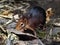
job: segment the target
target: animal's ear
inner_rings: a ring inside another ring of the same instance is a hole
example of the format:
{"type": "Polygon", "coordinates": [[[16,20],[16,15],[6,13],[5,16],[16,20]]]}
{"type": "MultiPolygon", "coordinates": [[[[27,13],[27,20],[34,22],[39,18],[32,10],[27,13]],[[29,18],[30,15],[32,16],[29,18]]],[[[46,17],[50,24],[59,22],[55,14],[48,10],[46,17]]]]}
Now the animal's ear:
{"type": "Polygon", "coordinates": [[[53,15],[53,11],[52,8],[48,8],[46,11],[46,16],[49,17],[53,15]]]}

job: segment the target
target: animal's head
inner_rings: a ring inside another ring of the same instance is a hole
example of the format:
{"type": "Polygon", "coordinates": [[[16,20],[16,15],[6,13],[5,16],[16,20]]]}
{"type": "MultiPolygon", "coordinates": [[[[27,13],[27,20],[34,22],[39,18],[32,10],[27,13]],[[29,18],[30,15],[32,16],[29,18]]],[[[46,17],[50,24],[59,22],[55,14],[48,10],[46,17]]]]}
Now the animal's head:
{"type": "Polygon", "coordinates": [[[24,29],[27,23],[27,19],[23,17],[21,18],[20,18],[16,26],[17,31],[18,30],[20,30],[24,29]]]}

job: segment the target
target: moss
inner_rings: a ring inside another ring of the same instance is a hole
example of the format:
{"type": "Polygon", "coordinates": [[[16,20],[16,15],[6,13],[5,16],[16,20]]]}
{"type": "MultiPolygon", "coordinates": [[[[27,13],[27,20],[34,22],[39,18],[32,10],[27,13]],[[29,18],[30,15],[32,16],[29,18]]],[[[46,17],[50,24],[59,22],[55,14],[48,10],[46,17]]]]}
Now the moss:
{"type": "Polygon", "coordinates": [[[37,36],[40,38],[44,38],[46,34],[46,32],[44,31],[36,30],[37,36]]]}

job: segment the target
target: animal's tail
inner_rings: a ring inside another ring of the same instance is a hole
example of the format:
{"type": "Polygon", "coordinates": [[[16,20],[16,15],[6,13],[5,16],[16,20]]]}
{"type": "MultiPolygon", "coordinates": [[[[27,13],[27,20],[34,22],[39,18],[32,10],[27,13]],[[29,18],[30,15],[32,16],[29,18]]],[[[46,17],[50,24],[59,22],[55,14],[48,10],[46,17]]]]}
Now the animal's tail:
{"type": "Polygon", "coordinates": [[[46,11],[46,22],[47,24],[50,20],[50,17],[54,14],[54,10],[53,12],[52,8],[48,8],[46,11]]]}

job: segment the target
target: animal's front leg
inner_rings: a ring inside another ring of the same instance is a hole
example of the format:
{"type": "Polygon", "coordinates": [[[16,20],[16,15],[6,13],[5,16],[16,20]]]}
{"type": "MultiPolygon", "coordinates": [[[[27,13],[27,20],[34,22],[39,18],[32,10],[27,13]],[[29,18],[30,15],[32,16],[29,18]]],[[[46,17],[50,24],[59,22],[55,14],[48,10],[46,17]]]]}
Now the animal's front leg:
{"type": "Polygon", "coordinates": [[[35,37],[36,35],[37,37],[35,29],[32,28],[28,25],[26,25],[25,28],[30,30],[31,32],[32,30],[31,34],[33,31],[35,37]]]}

